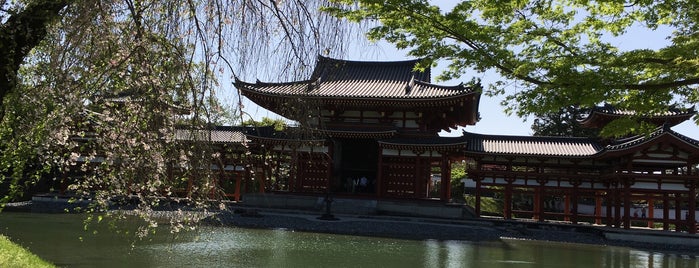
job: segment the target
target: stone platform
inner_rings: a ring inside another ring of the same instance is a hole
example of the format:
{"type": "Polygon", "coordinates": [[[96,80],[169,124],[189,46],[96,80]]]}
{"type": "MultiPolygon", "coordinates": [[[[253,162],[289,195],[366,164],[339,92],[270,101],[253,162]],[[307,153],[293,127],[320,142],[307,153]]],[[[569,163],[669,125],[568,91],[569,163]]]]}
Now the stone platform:
{"type": "MultiPolygon", "coordinates": [[[[362,197],[352,198],[351,197],[331,197],[331,213],[355,215],[390,215],[424,217],[450,219],[468,219],[474,217],[469,207],[459,204],[446,204],[442,202],[433,200],[382,200],[362,197]]],[[[244,195],[240,204],[246,206],[263,208],[288,209],[322,212],[326,210],[326,196],[297,195],[268,193],[263,194],[257,193],[244,195]]]]}

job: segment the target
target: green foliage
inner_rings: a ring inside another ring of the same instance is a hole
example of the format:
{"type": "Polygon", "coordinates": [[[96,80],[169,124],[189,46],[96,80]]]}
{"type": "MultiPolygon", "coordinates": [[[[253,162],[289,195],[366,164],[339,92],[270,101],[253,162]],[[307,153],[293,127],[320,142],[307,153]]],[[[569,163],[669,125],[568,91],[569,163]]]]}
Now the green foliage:
{"type": "MultiPolygon", "coordinates": [[[[29,198],[23,196],[29,188],[35,184],[42,176],[50,171],[52,166],[45,164],[55,160],[48,151],[57,150],[46,142],[47,138],[55,139],[57,143],[65,142],[67,138],[62,132],[56,132],[56,125],[67,121],[61,110],[56,109],[54,101],[57,96],[43,92],[37,88],[24,88],[24,94],[10,93],[4,100],[6,106],[14,107],[14,109],[7,109],[0,123],[0,185],[7,185],[6,189],[0,189],[0,204],[15,200],[29,198]],[[26,124],[33,121],[33,124],[26,124]]],[[[56,153],[60,154],[63,151],[59,148],[56,153]]]]}
{"type": "Polygon", "coordinates": [[[259,121],[255,121],[254,119],[250,119],[243,122],[242,125],[245,126],[259,127],[268,126],[273,126],[275,131],[283,131],[286,127],[286,121],[280,118],[274,119],[268,117],[264,117],[259,121]]]}
{"type": "MultiPolygon", "coordinates": [[[[699,104],[699,42],[698,33],[699,1],[577,1],[555,0],[517,1],[495,1],[487,0],[461,1],[450,10],[443,10],[425,0],[363,0],[356,4],[354,0],[337,0],[346,7],[324,9],[334,15],[354,21],[378,20],[379,25],[369,30],[368,36],[374,40],[384,39],[403,49],[408,49],[408,55],[426,58],[423,67],[443,59],[449,62],[448,69],[437,78],[452,79],[472,71],[483,72],[494,69],[502,78],[494,82],[486,93],[490,95],[504,94],[504,85],[514,86],[516,90],[505,98],[503,104],[508,112],[521,116],[553,114],[569,106],[590,108],[604,102],[625,110],[635,111],[640,115],[651,115],[666,111],[673,103],[683,106],[699,104]],[[645,28],[657,34],[668,33],[665,37],[671,44],[660,48],[651,47],[625,50],[616,46],[614,38],[622,38],[633,28],[645,28]]],[[[606,135],[621,135],[624,129],[607,130],[606,135]]]]}
{"type": "Polygon", "coordinates": [[[452,181],[459,181],[465,178],[466,178],[467,172],[466,170],[467,164],[466,162],[455,162],[452,164],[451,175],[452,181]]]}
{"type": "Polygon", "coordinates": [[[463,198],[465,189],[463,184],[462,179],[466,178],[467,174],[466,169],[466,162],[453,162],[451,170],[451,195],[454,202],[464,202],[463,198]]]}
{"type": "Polygon", "coordinates": [[[18,245],[11,242],[6,236],[0,235],[0,267],[13,267],[20,268],[25,267],[29,268],[42,267],[55,267],[55,266],[43,260],[37,256],[33,254],[24,248],[18,245]]]}
{"type": "Polygon", "coordinates": [[[599,136],[599,131],[600,130],[582,127],[579,122],[590,113],[586,110],[582,110],[576,107],[564,107],[559,112],[543,114],[543,115],[538,114],[531,127],[534,132],[534,136],[554,136],[577,137],[588,137],[593,138],[599,136]]]}

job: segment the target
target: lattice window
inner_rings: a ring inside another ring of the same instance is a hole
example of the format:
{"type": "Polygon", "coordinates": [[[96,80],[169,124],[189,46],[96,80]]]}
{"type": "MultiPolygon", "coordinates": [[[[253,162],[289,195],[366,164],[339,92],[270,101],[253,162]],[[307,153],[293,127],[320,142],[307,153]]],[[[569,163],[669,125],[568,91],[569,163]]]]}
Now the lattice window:
{"type": "Polygon", "coordinates": [[[418,193],[415,192],[424,187],[426,191],[426,185],[417,185],[420,180],[415,176],[424,176],[429,177],[429,165],[427,165],[425,161],[420,161],[416,164],[416,159],[411,157],[386,157],[382,160],[384,164],[382,178],[384,195],[388,197],[411,198],[417,197],[418,193]]]}
{"type": "Polygon", "coordinates": [[[328,182],[328,170],[329,164],[327,159],[321,154],[315,154],[310,156],[304,155],[299,157],[299,171],[297,180],[298,180],[299,191],[304,192],[324,192],[327,190],[328,182]]]}

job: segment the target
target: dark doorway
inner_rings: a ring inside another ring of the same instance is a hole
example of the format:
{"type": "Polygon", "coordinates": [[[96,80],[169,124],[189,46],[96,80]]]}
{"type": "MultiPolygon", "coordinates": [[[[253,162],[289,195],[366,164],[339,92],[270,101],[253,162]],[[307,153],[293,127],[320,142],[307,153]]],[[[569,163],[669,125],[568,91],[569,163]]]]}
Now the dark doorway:
{"type": "Polygon", "coordinates": [[[338,175],[340,192],[359,194],[369,194],[375,192],[376,177],[378,165],[378,143],[372,139],[348,139],[337,141],[335,160],[340,160],[336,164],[335,170],[338,175]]]}

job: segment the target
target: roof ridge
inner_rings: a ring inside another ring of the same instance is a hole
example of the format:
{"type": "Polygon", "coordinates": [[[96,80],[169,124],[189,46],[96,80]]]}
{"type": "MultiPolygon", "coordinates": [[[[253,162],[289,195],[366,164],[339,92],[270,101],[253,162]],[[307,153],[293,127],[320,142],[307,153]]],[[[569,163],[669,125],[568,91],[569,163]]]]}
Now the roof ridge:
{"type": "Polygon", "coordinates": [[[463,135],[479,136],[483,137],[483,136],[506,139],[511,140],[524,140],[528,141],[545,140],[580,140],[597,141],[596,139],[588,137],[580,137],[558,136],[528,136],[512,135],[490,134],[486,134],[469,132],[464,130],[463,135]]]}
{"type": "Polygon", "coordinates": [[[468,89],[468,91],[473,91],[477,88],[481,88],[481,84],[480,83],[468,84],[468,85],[463,82],[458,83],[460,84],[452,85],[442,85],[436,84],[429,82],[423,81],[418,79],[414,79],[414,84],[417,84],[427,86],[435,87],[443,89],[452,90],[463,90],[468,89]]]}
{"type": "Polygon", "coordinates": [[[426,58],[420,58],[404,60],[384,61],[373,61],[355,60],[351,60],[329,57],[319,55],[318,56],[317,64],[323,61],[330,61],[350,63],[354,64],[381,65],[404,64],[412,63],[413,65],[418,62],[423,60],[426,58]]]}
{"type": "Polygon", "coordinates": [[[653,131],[649,133],[645,134],[641,134],[620,140],[624,142],[621,142],[605,146],[605,150],[617,150],[625,148],[634,145],[646,142],[652,140],[665,134],[671,135],[679,139],[691,144],[699,147],[699,140],[696,140],[672,130],[670,124],[664,124],[658,127],[653,131]]]}

